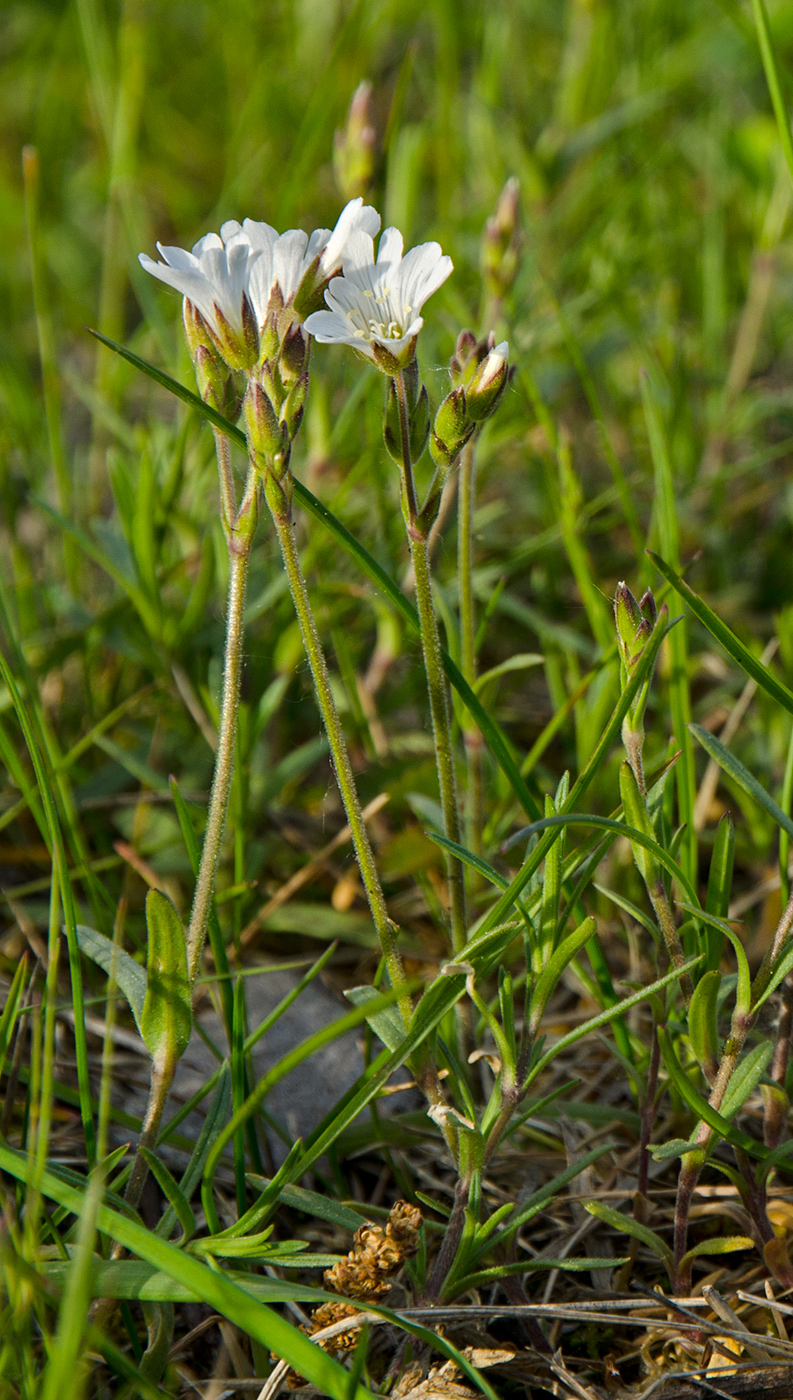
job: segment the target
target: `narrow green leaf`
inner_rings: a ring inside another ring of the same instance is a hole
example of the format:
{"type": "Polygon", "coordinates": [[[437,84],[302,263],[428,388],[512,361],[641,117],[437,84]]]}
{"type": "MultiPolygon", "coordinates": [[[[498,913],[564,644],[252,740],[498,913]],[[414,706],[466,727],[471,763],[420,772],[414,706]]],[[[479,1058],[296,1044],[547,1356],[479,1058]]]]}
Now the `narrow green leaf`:
{"type": "Polygon", "coordinates": [[[146,994],[140,1018],[141,1035],[155,1065],[171,1065],[178,1061],[188,1044],[192,1027],[192,1005],[184,929],[175,907],[160,890],[150,889],[146,898],[146,917],[148,937],[147,977],[146,994]]]}
{"type": "MultiPolygon", "coordinates": [[[[366,1216],[331,1198],[295,1185],[285,1185],[279,1194],[285,1204],[310,1216],[327,1221],[354,1232],[365,1222],[366,1216]]],[[[248,1173],[248,1180],[259,1189],[263,1190],[271,1184],[266,1178],[248,1173]]]]}
{"type": "Polygon", "coordinates": [[[721,1115],[729,1121],[733,1118],[755,1089],[764,1075],[773,1053],[774,1046],[772,1040],[763,1040],[742,1056],[735,1068],[721,1106],[721,1115]]]}
{"type": "Polygon", "coordinates": [[[27,962],[27,956],[23,956],[19,963],[7,995],[6,1000],[0,1020],[0,1075],[2,1075],[6,1057],[16,1019],[17,1009],[21,1001],[24,990],[28,967],[27,962]]]}
{"type": "Polygon", "coordinates": [[[719,1042],[717,1024],[717,1000],[722,977],[718,970],[710,970],[701,976],[694,989],[688,1009],[688,1029],[693,1051],[707,1078],[712,1079],[718,1070],[719,1042]]]}
{"type": "Polygon", "coordinates": [[[347,989],[343,995],[355,1006],[364,1006],[368,1003],[378,1002],[381,1008],[367,1017],[367,1021],[384,1045],[391,1051],[395,1051],[401,1044],[404,1037],[404,1024],[398,1011],[392,1006],[383,1007],[381,997],[376,988],[366,985],[347,989]]]}
{"type": "Polygon", "coordinates": [[[717,737],[693,722],[690,726],[691,732],[705,750],[733,780],[767,812],[789,835],[793,835],[793,820],[775,801],[729,749],[725,747],[717,737]]]}
{"type": "MultiPolygon", "coordinates": [[[[549,827],[562,821],[573,811],[591,784],[620,732],[623,721],[641,688],[652,673],[659,649],[673,622],[666,627],[662,626],[663,610],[631,679],[622,694],[586,765],[579,775],[563,805],[563,811],[558,817],[546,819],[549,827]]],[[[518,897],[539,868],[557,837],[548,829],[505,891],[480,924],[480,930],[484,931],[501,924],[508,916],[518,897]]],[[[627,834],[622,827],[621,834],[627,834]]]]}
{"type": "Polygon", "coordinates": [[[477,696],[488,683],[508,673],[529,669],[542,664],[545,660],[544,655],[537,653],[516,653],[505,661],[479,675],[473,685],[477,696]]]}
{"type": "MultiPolygon", "coordinates": [[[[398,586],[343,524],[298,480],[294,478],[294,493],[298,503],[328,529],[401,615],[415,634],[420,635],[418,614],[398,586]]],[[[539,816],[539,810],[515,759],[509,742],[498,724],[488,713],[446,650],[442,647],[442,658],[445,674],[475,720],[526,813],[532,817],[539,816]]],[[[247,444],[244,433],[184,386],[140,357],[96,331],[91,330],[92,335],[191,407],[247,452],[247,444]]]]}
{"type": "Polygon", "coordinates": [[[596,918],[589,916],[555,949],[536,983],[531,994],[530,1009],[530,1024],[531,1030],[535,1035],[548,1001],[566,968],[570,962],[596,933],[597,925],[596,918]]]}
{"type": "MultiPolygon", "coordinates": [[[[333,1400],[347,1400],[347,1372],[298,1330],[255,1298],[227,1275],[208,1267],[136,1222],[100,1204],[95,1218],[98,1229],[189,1290],[200,1301],[208,1304],[261,1344],[283,1358],[333,1400]]],[[[40,1190],[50,1198],[79,1216],[83,1208],[83,1193],[59,1180],[49,1171],[43,1171],[40,1190]]],[[[0,1167],[16,1179],[25,1182],[29,1171],[25,1156],[0,1141],[0,1167]]],[[[353,1400],[372,1400],[369,1392],[359,1387],[353,1400]]]]}
{"type": "Polygon", "coordinates": [[[744,1149],[750,1156],[764,1160],[769,1154],[769,1149],[733,1125],[712,1107],[696,1089],[678,1062],[669,1034],[665,1027],[658,1027],[658,1035],[661,1052],[670,1080],[683,1098],[700,1118],[722,1138],[744,1149]]]}
{"type": "Polygon", "coordinates": [[[770,975],[768,983],[760,997],[753,1004],[752,1010],[757,1011],[770,996],[793,968],[793,944],[788,944],[781,955],[770,975]]]}
{"type": "Polygon", "coordinates": [[[539,1258],[526,1257],[519,1262],[503,1265],[492,1265],[485,1271],[464,1276],[457,1284],[454,1297],[475,1288],[479,1288],[498,1280],[499,1278],[551,1270],[558,1270],[562,1272],[581,1272],[607,1269],[611,1270],[628,1262],[628,1257],[568,1257],[554,1258],[543,1257],[539,1258]]]}
{"type": "MultiPolygon", "coordinates": [[[[728,916],[733,873],[735,846],[735,829],[730,813],[726,811],[719,821],[710,865],[705,906],[707,912],[723,919],[728,916]]],[[[706,933],[707,953],[706,970],[718,969],[723,948],[724,937],[722,931],[708,927],[706,933]]]]}
{"type": "Polygon", "coordinates": [[[702,1241],[686,1252],[681,1261],[681,1271],[693,1259],[701,1256],[720,1255],[754,1248],[754,1243],[750,1237],[737,1235],[728,1237],[718,1237],[702,1241]]]}
{"type": "Polygon", "coordinates": [[[717,929],[732,945],[736,955],[738,969],[736,989],[736,1010],[743,1015],[748,1012],[752,1003],[751,986],[751,974],[747,956],[739,935],[728,922],[681,900],[677,902],[679,908],[692,915],[697,922],[717,929]]]}
{"type": "Polygon", "coordinates": [[[655,834],[647,809],[645,800],[639,788],[633,769],[627,760],[623,760],[620,767],[620,792],[626,823],[642,832],[647,840],[652,843],[651,847],[633,845],[632,849],[635,862],[648,889],[652,891],[661,877],[657,862],[652,859],[652,845],[656,845],[655,834]]]}
{"type": "Polygon", "coordinates": [[[793,179],[793,142],[791,138],[790,118],[782,91],[771,30],[764,0],[752,0],[753,12],[760,50],[784,156],[792,179],[793,179]]]}
{"type": "MultiPolygon", "coordinates": [[[[693,817],[696,793],[693,748],[687,726],[692,717],[688,668],[688,627],[686,621],[670,636],[669,647],[670,671],[667,683],[675,740],[680,752],[680,759],[675,768],[680,823],[684,830],[682,836],[683,848],[682,863],[689,878],[694,881],[697,871],[697,832],[693,817]]],[[[641,372],[640,386],[655,479],[654,512],[662,552],[675,568],[680,568],[680,528],[670,456],[652,379],[648,373],[641,372]]]]}
{"type": "MultiPolygon", "coordinates": [[[[650,1151],[655,1161],[664,1161],[689,1154],[694,1150],[695,1144],[689,1139],[671,1139],[665,1143],[657,1145],[650,1145],[650,1151]]],[[[704,1151],[702,1155],[704,1161],[704,1151]]]]}
{"type": "Polygon", "coordinates": [[[182,1191],[167,1167],[155,1153],[141,1145],[139,1150],[174,1211],[183,1231],[183,1237],[178,1243],[183,1244],[195,1233],[196,1220],[192,1210],[182,1191]]]}
{"type": "Polygon", "coordinates": [[[774,699],[788,712],[793,714],[793,693],[771,673],[770,669],[761,663],[702,599],[691,588],[667,562],[651,551],[647,551],[656,566],[711,634],[746,672],[774,699]]]}
{"type": "MultiPolygon", "coordinates": [[[[528,1199],[515,1208],[515,1213],[498,1235],[497,1240],[499,1244],[508,1243],[525,1224],[544,1209],[548,1202],[553,1200],[583,1171],[594,1165],[605,1154],[613,1149],[608,1143],[590,1151],[572,1163],[531,1195],[528,1199]]],[[[478,1250],[473,1259],[479,1258],[484,1251],[478,1250]]],[[[486,1244],[490,1247],[489,1239],[486,1244]]]]}
{"type": "Polygon", "coordinates": [[[703,954],[690,959],[679,967],[670,971],[665,975],[601,1012],[566,1035],[560,1038],[533,1066],[524,1085],[525,1090],[539,1076],[558,1054],[562,1053],[588,1034],[613,1020],[683,976],[701,963],[703,954]]]}
{"type": "Polygon", "coordinates": [[[619,1231],[639,1240],[653,1250],[664,1262],[668,1270],[672,1269],[673,1259],[672,1251],[662,1238],[648,1227],[599,1201],[584,1202],[585,1208],[590,1214],[619,1231]]]}
{"type": "MultiPolygon", "coordinates": [[[[658,863],[664,867],[683,888],[697,912],[698,918],[700,912],[695,890],[677,862],[658,843],[655,839],[648,836],[642,830],[615,819],[577,812],[567,812],[560,815],[544,818],[533,823],[525,829],[527,833],[541,832],[560,827],[579,825],[613,831],[637,844],[652,855],[658,863]]],[[[536,854],[537,846],[532,854],[532,859],[536,854]]]]}
{"type": "Polygon", "coordinates": [[[110,976],[112,971],[116,984],[128,1002],[139,1031],[146,993],[147,979],[145,970],[124,950],[114,946],[113,941],[97,931],[85,925],[77,924],[76,931],[80,950],[110,976]]]}

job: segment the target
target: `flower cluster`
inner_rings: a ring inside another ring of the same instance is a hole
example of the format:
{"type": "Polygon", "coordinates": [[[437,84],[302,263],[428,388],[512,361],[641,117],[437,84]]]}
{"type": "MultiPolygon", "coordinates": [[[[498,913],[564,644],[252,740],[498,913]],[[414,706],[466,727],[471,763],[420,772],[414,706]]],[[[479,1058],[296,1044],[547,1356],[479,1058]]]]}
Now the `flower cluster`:
{"type": "Polygon", "coordinates": [[[142,267],[183,295],[185,330],[202,398],[231,421],[243,410],[252,463],[263,482],[270,507],[282,520],[290,515],[292,486],[289,471],[291,445],[302,419],[307,390],[310,342],[347,345],[389,377],[385,430],[386,448],[401,465],[409,453],[408,475],[429,441],[438,477],[421,509],[411,502],[411,526],[426,529],[432,523],[444,477],[477,426],[494,411],[508,380],[507,342],[478,341],[470,331],[461,333],[451,367],[453,389],[441,405],[432,430],[428,394],[419,381],[415,355],[424,304],[452,273],[452,261],[434,241],[405,252],[401,232],[387,227],[374,247],[381,216],[359,196],[346,204],[333,230],[277,232],[270,224],[249,219],[225,222],[219,233],[206,234],[190,250],[158,244],[160,262],[140,254],[142,267]]]}

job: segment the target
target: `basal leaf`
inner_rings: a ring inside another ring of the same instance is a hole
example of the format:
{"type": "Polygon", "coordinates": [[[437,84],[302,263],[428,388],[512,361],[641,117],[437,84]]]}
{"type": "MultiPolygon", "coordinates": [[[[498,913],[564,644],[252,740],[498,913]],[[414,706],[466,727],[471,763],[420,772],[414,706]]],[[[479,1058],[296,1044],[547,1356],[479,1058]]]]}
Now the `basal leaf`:
{"type": "Polygon", "coordinates": [[[141,1022],[147,987],[147,972],[124,950],[114,946],[113,942],[103,934],[87,926],[78,924],[76,930],[80,950],[110,976],[111,969],[117,985],[127,1000],[139,1031],[142,1035],[141,1022]]]}
{"type": "Polygon", "coordinates": [[[189,1041],[192,1027],[192,1006],[185,934],[179,915],[170,900],[160,890],[150,889],[146,899],[146,917],[148,938],[147,987],[140,1022],[141,1034],[154,1063],[159,1066],[172,1065],[180,1058],[189,1041]]]}

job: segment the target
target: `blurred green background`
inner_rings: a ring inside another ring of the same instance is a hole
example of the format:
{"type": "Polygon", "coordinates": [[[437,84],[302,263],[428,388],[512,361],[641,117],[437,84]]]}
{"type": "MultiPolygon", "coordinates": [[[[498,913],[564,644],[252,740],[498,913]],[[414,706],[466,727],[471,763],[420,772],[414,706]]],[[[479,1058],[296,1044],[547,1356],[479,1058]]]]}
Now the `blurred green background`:
{"type": "MultiPolygon", "coordinates": [[[[186,245],[227,218],[263,218],[279,226],[333,224],[344,199],[333,165],[334,140],[359,82],[372,82],[376,159],[368,196],[410,243],[436,237],[455,260],[455,275],[426,308],[419,358],[435,403],[446,389],[446,365],[461,325],[490,330],[479,270],[481,233],[508,176],[520,182],[523,232],[520,272],[493,328],[509,337],[517,378],[479,450],[476,585],[482,607],[501,586],[483,641],[483,670],[518,652],[543,651],[545,667],[507,675],[486,697],[523,754],[599,652],[615,581],[658,582],[639,547],[659,542],[639,375],[647,373],[660,408],[675,482],[684,562],[701,552],[690,579],[758,651],[776,627],[787,680],[793,669],[793,549],[790,196],[748,6],[728,0],[399,0],[335,0],[13,3],[0,10],[3,76],[0,92],[0,296],[0,578],[19,665],[32,668],[61,753],[120,703],[129,709],[67,766],[76,825],[72,856],[95,871],[82,884],[99,926],[107,929],[125,866],[112,843],[129,839],[185,903],[190,875],[166,792],[169,771],[203,803],[213,758],[201,728],[216,719],[225,567],[210,433],[194,417],[84,333],[90,324],[192,384],[175,298],[141,271],[136,256],[158,240],[186,245]],[[631,533],[613,473],[624,474],[636,522],[631,533]],[[560,468],[548,434],[561,430],[571,449],[560,468]],[[155,799],[135,806],[141,784],[155,799]]],[[[256,904],[244,881],[279,884],[316,844],[337,804],[274,543],[261,521],[253,566],[241,749],[224,883],[239,890],[228,906],[237,930],[256,904]]],[[[393,799],[378,838],[386,879],[420,878],[424,905],[404,886],[405,914],[432,912],[438,858],[421,834],[436,795],[417,650],[317,525],[304,526],[304,552],[366,798],[385,788],[393,799]],[[368,715],[359,690],[375,660],[384,669],[368,715]]],[[[395,475],[381,445],[382,379],[346,354],[320,347],[294,467],[397,578],[407,568],[395,475]]],[[[617,684],[610,668],[560,729],[533,776],[543,790],[590,751],[617,684]]],[[[691,665],[695,717],[716,724],[743,684],[695,629],[691,665]]],[[[785,723],[758,704],[737,743],[744,761],[775,790],[788,744],[785,723]]],[[[9,815],[20,789],[6,753],[4,882],[36,884],[35,827],[9,815]]],[[[455,555],[453,520],[438,554],[439,597],[454,651],[455,555]]],[[[793,62],[793,3],[769,7],[784,76],[793,62]]],[[[745,858],[763,862],[772,827],[746,803],[745,858]]],[[[489,775],[496,843],[510,818],[494,769],[489,775]]],[[[367,922],[338,895],[326,932],[367,922]]],[[[650,739],[652,763],[665,754],[669,726],[662,714],[650,739]]],[[[594,798],[609,811],[616,787],[594,798]]],[[[31,918],[45,909],[30,890],[31,918]]]]}

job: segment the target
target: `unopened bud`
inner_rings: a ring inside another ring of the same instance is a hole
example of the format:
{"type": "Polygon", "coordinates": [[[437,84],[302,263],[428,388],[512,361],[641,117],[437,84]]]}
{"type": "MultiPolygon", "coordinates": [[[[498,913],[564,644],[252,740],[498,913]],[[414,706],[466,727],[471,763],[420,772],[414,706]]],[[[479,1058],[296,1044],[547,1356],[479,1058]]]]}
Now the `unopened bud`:
{"type": "Polygon", "coordinates": [[[282,420],[286,425],[290,440],[294,439],[299,429],[303,416],[309,381],[309,374],[306,370],[294,384],[287,398],[282,411],[282,420]]]}
{"type": "Polygon", "coordinates": [[[620,582],[616,589],[614,609],[618,643],[622,661],[627,671],[631,670],[639,659],[647,641],[652,634],[655,623],[655,605],[651,595],[653,618],[643,613],[647,605],[645,594],[640,605],[625,582],[620,582]]]}
{"type": "Polygon", "coordinates": [[[493,413],[504,391],[509,374],[507,362],[508,354],[508,343],[504,341],[490,350],[480,364],[467,385],[466,396],[467,416],[473,422],[478,423],[483,421],[493,413]]]}
{"type": "Polygon", "coordinates": [[[266,363],[272,360],[277,356],[279,347],[279,336],[278,321],[281,308],[274,308],[270,305],[260,335],[260,363],[266,363]]]}
{"type": "Polygon", "coordinates": [[[287,388],[291,386],[299,379],[303,372],[306,364],[308,341],[299,324],[293,323],[286,335],[283,344],[279,361],[279,371],[282,383],[287,388]]]}
{"type": "Polygon", "coordinates": [[[240,411],[241,399],[234,375],[220,359],[214,349],[210,349],[203,345],[198,345],[194,358],[196,378],[201,398],[214,409],[232,422],[236,421],[240,411]]]}
{"type": "MultiPolygon", "coordinates": [[[[425,450],[430,430],[430,406],[426,387],[420,383],[415,360],[403,374],[408,420],[408,442],[412,464],[418,462],[425,450]]],[[[402,428],[399,403],[395,381],[392,377],[388,386],[384,418],[384,440],[388,453],[399,466],[403,465],[402,428]]]]}
{"type": "Polygon", "coordinates": [[[459,332],[454,354],[450,362],[450,375],[454,385],[464,382],[467,376],[466,371],[472,370],[471,360],[476,355],[478,343],[476,335],[470,329],[464,329],[459,332]]]}
{"type": "Polygon", "coordinates": [[[643,595],[639,602],[639,608],[643,617],[649,621],[653,627],[657,619],[657,609],[654,597],[652,591],[648,588],[643,595]]]}
{"type": "Polygon", "coordinates": [[[198,351],[203,348],[215,352],[215,343],[206,321],[199,310],[186,296],[183,300],[183,323],[187,344],[191,359],[195,362],[198,351]]]}
{"type": "Polygon", "coordinates": [[[517,180],[513,177],[505,185],[500,196],[494,217],[487,221],[481,248],[481,266],[487,290],[492,297],[501,298],[509,291],[515,280],[519,266],[520,238],[518,222],[519,212],[519,188],[517,180]]]}
{"type": "Polygon", "coordinates": [[[436,465],[443,470],[448,470],[474,431],[475,424],[468,419],[466,408],[466,391],[461,387],[457,387],[450,392],[442,402],[436,414],[430,445],[431,454],[436,465]]]}
{"type": "Polygon", "coordinates": [[[250,448],[258,469],[263,472],[273,464],[275,458],[283,453],[289,441],[288,429],[279,421],[269,397],[257,381],[251,379],[246,392],[243,406],[246,431],[250,448]]]}
{"type": "Polygon", "coordinates": [[[375,161],[376,133],[372,121],[372,84],[365,80],[356,88],[351,101],[344,130],[336,130],[334,138],[333,166],[337,184],[344,199],[349,200],[366,194],[373,177],[375,161]]]}

